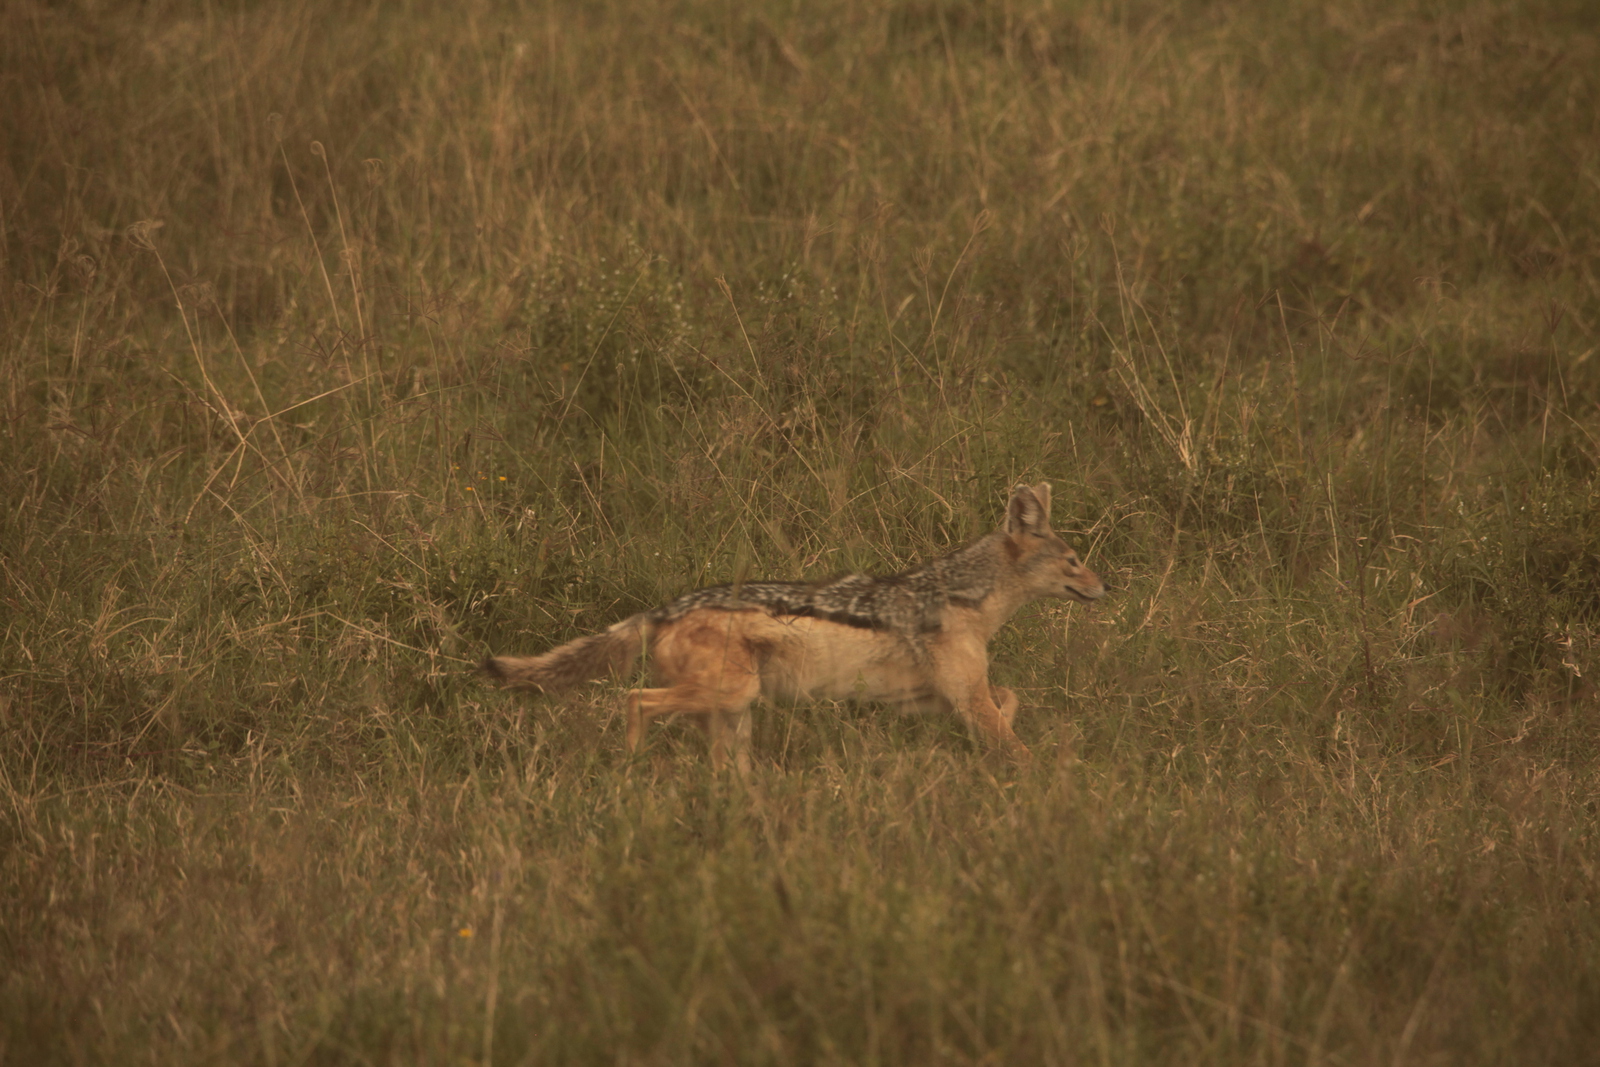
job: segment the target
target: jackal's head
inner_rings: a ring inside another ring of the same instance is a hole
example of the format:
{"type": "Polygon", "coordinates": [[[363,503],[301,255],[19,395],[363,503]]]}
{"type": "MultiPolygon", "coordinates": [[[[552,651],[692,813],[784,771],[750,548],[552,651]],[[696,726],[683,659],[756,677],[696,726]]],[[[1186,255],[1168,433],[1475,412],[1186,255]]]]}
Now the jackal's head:
{"type": "Polygon", "coordinates": [[[1048,526],[1052,490],[1047,482],[1032,486],[1020,486],[1015,489],[1008,504],[1004,529],[1006,540],[1004,547],[1011,578],[1023,586],[1029,597],[1052,596],[1081,601],[1092,601],[1105,595],[1105,586],[1097,575],[1082,564],[1078,554],[1048,526]]]}

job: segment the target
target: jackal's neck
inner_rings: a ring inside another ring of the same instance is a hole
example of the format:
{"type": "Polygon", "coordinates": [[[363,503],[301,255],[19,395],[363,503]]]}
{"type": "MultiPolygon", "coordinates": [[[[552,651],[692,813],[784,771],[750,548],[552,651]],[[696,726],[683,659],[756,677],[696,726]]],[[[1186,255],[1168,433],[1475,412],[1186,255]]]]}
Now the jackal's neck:
{"type": "Polygon", "coordinates": [[[976,628],[987,641],[1005,625],[1029,598],[1022,583],[1007,581],[1006,534],[996,532],[926,566],[918,573],[937,583],[950,608],[976,612],[976,628]]]}

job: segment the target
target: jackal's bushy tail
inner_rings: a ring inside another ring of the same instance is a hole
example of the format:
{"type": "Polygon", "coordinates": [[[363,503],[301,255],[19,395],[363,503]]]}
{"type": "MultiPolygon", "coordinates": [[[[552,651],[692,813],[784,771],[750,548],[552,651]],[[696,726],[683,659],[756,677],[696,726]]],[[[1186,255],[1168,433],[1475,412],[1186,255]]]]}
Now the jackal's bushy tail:
{"type": "Polygon", "coordinates": [[[637,615],[613,625],[606,631],[574,640],[542,655],[530,657],[489,657],[481,667],[486,674],[509,687],[534,689],[547,693],[559,692],[608,673],[624,673],[640,656],[651,627],[645,615],[637,615]]]}

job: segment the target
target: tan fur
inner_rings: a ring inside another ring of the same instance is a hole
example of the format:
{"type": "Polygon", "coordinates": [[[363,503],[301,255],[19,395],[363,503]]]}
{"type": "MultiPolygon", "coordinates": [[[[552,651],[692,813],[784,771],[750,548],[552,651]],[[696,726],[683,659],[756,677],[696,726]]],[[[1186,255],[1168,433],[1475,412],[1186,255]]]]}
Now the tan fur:
{"type": "Polygon", "coordinates": [[[1091,601],[1104,595],[1104,585],[1048,527],[1050,488],[1044,484],[1016,489],[1008,505],[1005,526],[963,550],[903,575],[878,579],[857,575],[815,586],[764,582],[700,591],[537,657],[491,657],[483,668],[509,686],[556,691],[602,673],[620,671],[647,647],[657,687],[631,690],[626,696],[628,748],[637,749],[652,718],[690,716],[708,730],[714,767],[725,767],[730,747],[741,774],[748,770],[749,708],[759,699],[774,703],[822,699],[883,702],[911,710],[955,711],[979,735],[1020,761],[1030,754],[1011,729],[1018,703],[1013,691],[988,684],[987,643],[1022,604],[1044,595],[1091,601]]]}

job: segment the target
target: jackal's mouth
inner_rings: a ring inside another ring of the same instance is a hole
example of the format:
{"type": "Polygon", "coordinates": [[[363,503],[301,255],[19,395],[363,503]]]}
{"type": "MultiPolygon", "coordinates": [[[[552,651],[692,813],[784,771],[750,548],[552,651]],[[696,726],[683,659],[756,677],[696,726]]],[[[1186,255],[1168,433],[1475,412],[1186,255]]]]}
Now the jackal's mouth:
{"type": "Polygon", "coordinates": [[[1091,594],[1083,592],[1071,586],[1066,586],[1065,591],[1068,597],[1075,601],[1088,603],[1105,596],[1105,590],[1103,586],[1097,591],[1091,594]]]}

